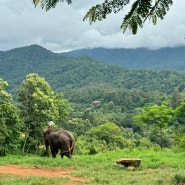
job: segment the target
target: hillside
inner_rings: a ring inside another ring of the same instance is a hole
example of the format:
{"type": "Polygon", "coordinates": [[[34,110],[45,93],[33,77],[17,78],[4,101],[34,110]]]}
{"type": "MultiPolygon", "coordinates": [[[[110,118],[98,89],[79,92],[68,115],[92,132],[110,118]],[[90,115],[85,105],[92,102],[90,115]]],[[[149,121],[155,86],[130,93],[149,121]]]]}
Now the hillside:
{"type": "Polygon", "coordinates": [[[74,56],[72,57],[81,56],[88,56],[92,57],[97,60],[110,64],[112,64],[126,67],[130,69],[158,69],[156,70],[170,69],[175,70],[180,72],[184,72],[185,70],[185,46],[183,47],[167,48],[163,48],[155,50],[150,50],[145,48],[131,49],[108,49],[102,48],[84,49],[71,51],[69,52],[61,53],[62,56],[74,56]]]}
{"type": "Polygon", "coordinates": [[[40,77],[44,77],[55,91],[69,92],[73,89],[77,88],[81,88],[89,86],[106,86],[110,88],[138,89],[146,91],[158,91],[163,92],[169,94],[173,92],[174,87],[178,87],[181,91],[185,86],[185,76],[181,74],[174,71],[161,71],[142,69],[134,70],[130,70],[119,66],[106,64],[95,60],[86,56],[76,57],[68,57],[62,56],[58,54],[53,53],[40,46],[35,45],[25,47],[13,49],[14,50],[0,52],[0,78],[1,78],[9,83],[9,91],[14,93],[21,83],[26,77],[29,73],[38,73],[40,77]]]}
{"type": "Polygon", "coordinates": [[[47,74],[55,63],[55,61],[61,60],[65,61],[65,57],[63,57],[59,56],[44,48],[37,45],[30,45],[32,46],[28,46],[14,49],[7,51],[0,51],[0,67],[1,65],[0,72],[0,78],[4,78],[2,79],[5,80],[9,83],[9,89],[16,89],[29,73],[37,73],[41,75],[47,74]]]}

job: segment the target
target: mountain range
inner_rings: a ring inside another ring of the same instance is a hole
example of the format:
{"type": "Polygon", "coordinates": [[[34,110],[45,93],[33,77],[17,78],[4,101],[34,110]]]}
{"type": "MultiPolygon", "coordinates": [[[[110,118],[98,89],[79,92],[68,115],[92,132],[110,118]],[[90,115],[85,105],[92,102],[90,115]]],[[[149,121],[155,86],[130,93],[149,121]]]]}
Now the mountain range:
{"type": "Polygon", "coordinates": [[[110,64],[112,64],[126,67],[129,69],[158,69],[156,70],[170,69],[178,71],[183,72],[185,71],[185,46],[178,46],[180,47],[168,48],[162,48],[154,50],[146,49],[148,48],[127,49],[121,48],[123,49],[114,49],[98,48],[74,50],[69,52],[64,52],[60,54],[63,56],[68,56],[72,57],[81,56],[88,56],[100,61],[110,64]]]}
{"type": "Polygon", "coordinates": [[[78,50],[66,53],[54,53],[38,45],[32,45],[5,51],[0,51],[0,78],[8,82],[9,86],[8,91],[14,93],[29,73],[37,73],[47,81],[55,91],[68,92],[76,88],[83,88],[89,86],[107,86],[111,88],[121,88],[130,89],[134,88],[144,90],[154,91],[157,90],[161,92],[169,93],[173,92],[173,87],[179,87],[182,91],[185,86],[185,75],[176,71],[184,72],[185,66],[185,47],[171,48],[165,48],[153,51],[142,48],[138,49],[106,49],[102,48],[78,50]],[[89,52],[94,53],[93,56],[86,54],[89,52]],[[168,70],[155,70],[157,69],[172,69],[168,70]],[[89,51],[83,54],[82,51],[89,51]]]}

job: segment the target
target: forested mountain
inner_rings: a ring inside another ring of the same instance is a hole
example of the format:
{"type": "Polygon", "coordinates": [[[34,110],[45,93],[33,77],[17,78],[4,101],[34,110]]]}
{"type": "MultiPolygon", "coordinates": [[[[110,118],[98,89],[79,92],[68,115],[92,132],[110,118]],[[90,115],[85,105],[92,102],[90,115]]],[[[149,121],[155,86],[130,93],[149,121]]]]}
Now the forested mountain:
{"type": "Polygon", "coordinates": [[[0,77],[9,83],[9,90],[12,92],[17,89],[17,88],[25,78],[27,74],[33,73],[37,73],[46,79],[55,91],[59,91],[66,92],[69,90],[76,88],[81,88],[96,85],[94,86],[102,85],[116,88],[133,89],[133,88],[142,90],[147,91],[158,91],[163,92],[169,94],[173,92],[174,87],[178,86],[180,90],[184,89],[185,85],[185,78],[184,74],[181,74],[174,71],[164,70],[166,71],[160,71],[143,69],[133,70],[129,70],[126,68],[114,65],[110,65],[105,63],[100,62],[86,56],[76,57],[65,57],[58,54],[53,53],[37,45],[29,46],[15,49],[8,51],[0,51],[0,77]]]}
{"type": "Polygon", "coordinates": [[[37,45],[30,45],[32,46],[18,48],[7,51],[0,51],[0,66],[1,64],[0,71],[0,78],[2,78],[8,82],[11,90],[15,88],[15,90],[25,78],[27,74],[32,73],[38,73],[38,74],[47,76],[47,75],[58,60],[61,61],[65,61],[65,57],[58,56],[58,55],[37,45]]]}
{"type": "Polygon", "coordinates": [[[126,67],[130,69],[158,69],[156,70],[170,69],[183,72],[185,71],[185,46],[180,47],[168,48],[163,48],[155,50],[150,50],[146,48],[130,49],[108,49],[102,48],[84,49],[76,50],[68,52],[61,53],[62,56],[88,56],[92,57],[97,60],[110,64],[118,65],[126,67]]]}

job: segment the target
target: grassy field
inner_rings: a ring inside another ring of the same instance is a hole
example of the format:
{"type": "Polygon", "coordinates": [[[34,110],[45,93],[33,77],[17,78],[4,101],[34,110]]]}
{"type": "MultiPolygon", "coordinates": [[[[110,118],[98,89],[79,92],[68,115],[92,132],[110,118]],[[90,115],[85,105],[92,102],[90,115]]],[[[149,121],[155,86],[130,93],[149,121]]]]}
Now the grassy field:
{"type": "MultiPolygon", "coordinates": [[[[54,159],[45,157],[31,156],[8,156],[0,158],[0,165],[12,164],[16,165],[17,164],[24,166],[31,166],[29,167],[37,166],[40,168],[53,168],[62,169],[71,168],[74,170],[70,175],[74,177],[79,177],[84,179],[84,182],[78,183],[78,184],[98,185],[96,184],[105,185],[162,185],[166,185],[185,184],[185,151],[166,150],[158,151],[142,149],[134,150],[125,150],[110,152],[94,155],[88,155],[82,156],[74,155],[72,160],[67,158],[62,159],[58,156],[54,159]],[[139,158],[143,161],[140,166],[130,170],[119,164],[116,164],[116,160],[121,158],[139,158]]],[[[63,184],[67,184],[69,181],[69,179],[65,177],[56,177],[50,178],[33,176],[23,177],[22,178],[12,175],[4,176],[0,174],[0,185],[41,185],[50,184],[54,185],[63,184]]]]}

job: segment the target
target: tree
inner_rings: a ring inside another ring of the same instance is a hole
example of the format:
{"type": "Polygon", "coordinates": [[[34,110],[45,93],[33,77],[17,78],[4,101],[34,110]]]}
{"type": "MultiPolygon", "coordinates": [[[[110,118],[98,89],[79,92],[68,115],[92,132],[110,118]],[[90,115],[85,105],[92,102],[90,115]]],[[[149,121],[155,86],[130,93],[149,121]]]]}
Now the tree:
{"type": "MultiPolygon", "coordinates": [[[[154,26],[157,22],[157,18],[163,19],[168,11],[170,6],[173,4],[173,0],[135,0],[132,4],[130,11],[126,14],[121,25],[121,29],[122,29],[124,33],[127,29],[131,30],[133,34],[137,33],[138,26],[142,28],[146,20],[152,20],[154,26]]],[[[115,13],[115,14],[124,9],[125,7],[130,5],[130,0],[104,0],[104,2],[100,4],[98,4],[90,8],[85,15],[83,20],[89,20],[90,24],[97,21],[102,21],[100,20],[106,19],[107,15],[111,13],[115,13]]],[[[64,2],[64,1],[71,5],[72,1],[73,0],[49,0],[51,1],[45,0],[33,0],[34,5],[36,6],[40,3],[42,8],[44,8],[48,10],[55,7],[58,2],[64,2]]]]}
{"type": "Polygon", "coordinates": [[[171,107],[175,108],[179,105],[182,98],[181,97],[181,93],[180,95],[179,90],[176,86],[176,89],[175,87],[172,96],[171,94],[170,103],[171,107]]]}
{"type": "Polygon", "coordinates": [[[107,123],[100,125],[96,127],[91,128],[87,133],[87,135],[91,138],[93,138],[99,140],[105,141],[107,145],[111,145],[110,146],[115,144],[121,147],[124,145],[123,142],[124,139],[120,128],[115,124],[111,122],[107,122],[107,123]]]}
{"type": "Polygon", "coordinates": [[[6,92],[6,88],[8,87],[8,83],[0,78],[0,127],[1,125],[0,134],[0,147],[1,153],[3,149],[3,151],[7,151],[11,153],[13,152],[15,154],[20,147],[19,142],[20,144],[20,132],[22,125],[21,126],[21,121],[18,115],[18,114],[16,107],[13,105],[12,100],[12,95],[6,92]]]}
{"type": "Polygon", "coordinates": [[[166,104],[167,103],[163,103],[161,106],[157,105],[150,106],[143,109],[142,110],[139,114],[135,116],[136,121],[142,124],[147,124],[148,126],[153,125],[157,128],[159,129],[160,133],[160,145],[162,149],[163,147],[163,131],[162,129],[166,127],[168,123],[172,118],[173,113],[173,109],[166,104]]]}
{"type": "Polygon", "coordinates": [[[61,125],[64,124],[69,116],[69,114],[72,110],[68,103],[68,100],[63,98],[63,95],[61,93],[57,93],[56,95],[55,93],[54,99],[54,103],[56,106],[57,111],[58,115],[56,118],[56,123],[59,127],[63,127],[65,125],[61,125]]]}
{"type": "Polygon", "coordinates": [[[183,102],[185,101],[181,102],[179,106],[175,109],[175,112],[176,118],[180,124],[184,124],[185,122],[185,102],[183,102]]]}
{"type": "Polygon", "coordinates": [[[25,140],[23,146],[23,154],[25,154],[25,149],[27,144],[27,150],[32,149],[32,150],[36,149],[36,153],[40,144],[43,140],[42,135],[43,128],[47,126],[47,121],[48,123],[49,118],[53,118],[53,120],[63,120],[68,116],[67,112],[69,111],[67,103],[67,101],[63,99],[61,95],[55,95],[53,91],[49,85],[45,80],[45,79],[38,76],[38,74],[31,74],[27,75],[26,80],[22,82],[20,89],[18,90],[18,94],[17,99],[19,103],[20,113],[24,121],[25,129],[25,140]],[[62,108],[66,110],[61,110],[62,108]]]}

